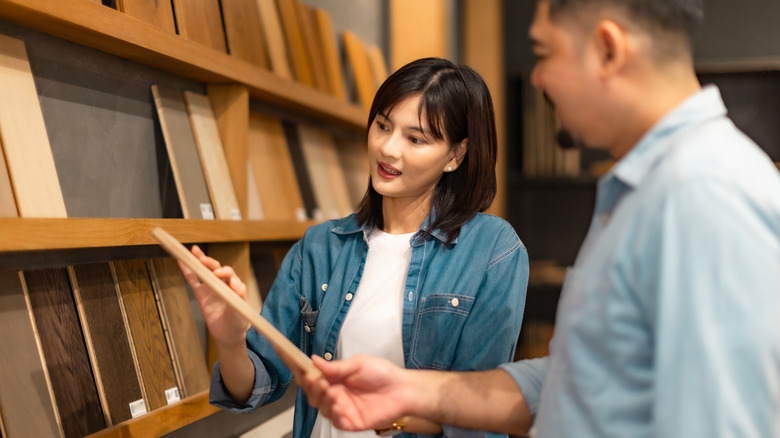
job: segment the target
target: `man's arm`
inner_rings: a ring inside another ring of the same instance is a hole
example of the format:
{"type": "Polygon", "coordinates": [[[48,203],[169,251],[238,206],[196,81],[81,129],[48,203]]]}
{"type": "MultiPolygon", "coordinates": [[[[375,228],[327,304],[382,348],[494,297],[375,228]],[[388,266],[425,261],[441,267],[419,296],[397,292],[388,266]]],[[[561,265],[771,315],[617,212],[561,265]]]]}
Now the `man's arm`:
{"type": "Polygon", "coordinates": [[[421,417],[440,423],[466,428],[517,434],[526,432],[531,424],[530,413],[522,393],[512,377],[502,369],[476,372],[462,372],[411,370],[402,369],[383,359],[359,356],[347,360],[328,362],[315,356],[314,361],[325,377],[319,380],[311,375],[297,376],[302,388],[306,391],[308,403],[316,407],[340,429],[352,431],[383,427],[404,416],[421,417]]]}

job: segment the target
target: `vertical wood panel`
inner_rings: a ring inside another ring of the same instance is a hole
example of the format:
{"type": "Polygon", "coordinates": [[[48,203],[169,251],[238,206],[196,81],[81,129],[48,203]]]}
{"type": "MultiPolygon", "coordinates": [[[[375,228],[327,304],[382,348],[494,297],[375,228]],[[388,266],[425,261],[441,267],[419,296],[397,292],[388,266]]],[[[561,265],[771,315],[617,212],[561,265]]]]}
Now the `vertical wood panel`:
{"type": "Polygon", "coordinates": [[[268,45],[269,58],[271,69],[275,74],[286,79],[292,79],[293,77],[291,64],[288,53],[276,0],[256,0],[259,8],[262,25],[268,45]]]}
{"type": "Polygon", "coordinates": [[[249,121],[249,96],[247,87],[242,85],[208,84],[208,93],[215,115],[230,174],[241,211],[248,212],[247,173],[248,151],[247,152],[249,121]]]}
{"type": "Polygon", "coordinates": [[[314,21],[320,47],[323,55],[330,93],[344,101],[348,101],[346,90],[344,74],[339,46],[333,27],[330,14],[322,8],[314,8],[314,21]]]}
{"type": "Polygon", "coordinates": [[[368,56],[375,82],[377,89],[378,89],[388,76],[388,72],[384,56],[380,48],[375,45],[368,47],[368,56]]]}
{"type": "Polygon", "coordinates": [[[300,135],[297,125],[291,122],[283,121],[282,124],[288,148],[293,165],[294,170],[298,187],[300,191],[303,204],[306,211],[306,215],[310,218],[318,221],[323,219],[323,213],[315,197],[314,190],[311,178],[307,169],[302,147],[300,135]]]}
{"type": "Polygon", "coordinates": [[[295,4],[295,0],[277,0],[277,5],[281,21],[286,43],[294,74],[295,80],[311,87],[315,86],[314,80],[310,64],[307,56],[296,8],[295,4]]]}
{"type": "Polygon", "coordinates": [[[227,37],[227,41],[230,54],[246,61],[267,69],[269,65],[266,43],[263,33],[258,7],[256,0],[221,0],[222,9],[227,37]]]}
{"type": "Polygon", "coordinates": [[[365,140],[341,140],[338,150],[341,167],[343,169],[353,209],[356,208],[366,192],[369,182],[369,175],[367,147],[365,140]]]}
{"type": "MultiPolygon", "coordinates": [[[[192,40],[219,51],[226,52],[226,46],[222,23],[220,8],[220,0],[199,0],[195,1],[187,0],[173,0],[173,5],[175,12],[175,18],[179,34],[183,37],[192,40]]],[[[223,5],[227,0],[222,0],[223,5]]]]}
{"type": "Polygon", "coordinates": [[[317,204],[322,212],[323,216],[325,220],[341,218],[341,213],[337,201],[333,185],[330,180],[330,176],[321,133],[318,129],[308,125],[302,124],[298,124],[298,130],[305,168],[311,181],[314,196],[317,204]]]}
{"type": "Polygon", "coordinates": [[[300,0],[294,0],[298,19],[309,64],[310,65],[314,82],[316,88],[326,93],[329,93],[329,87],[324,58],[320,45],[314,19],[314,11],[300,0]]]}
{"type": "Polygon", "coordinates": [[[393,71],[414,60],[426,57],[447,57],[447,41],[448,37],[446,0],[390,0],[390,37],[391,41],[390,62],[393,71]]]}
{"type": "Polygon", "coordinates": [[[22,281],[18,271],[0,271],[0,357],[6,359],[0,361],[0,403],[7,437],[25,437],[58,438],[63,435],[54,403],[51,385],[33,323],[23,289],[22,281]]]}
{"type": "Polygon", "coordinates": [[[175,33],[175,26],[171,1],[165,0],[116,0],[117,9],[122,12],[134,17],[162,28],[172,33],[175,33]]]}
{"type": "Polygon", "coordinates": [[[350,31],[343,31],[342,35],[346,54],[353,73],[358,100],[365,110],[369,110],[373,101],[374,95],[378,88],[372,71],[365,43],[350,31]]]}
{"type": "Polygon", "coordinates": [[[62,422],[65,437],[81,437],[98,431],[106,427],[105,421],[92,372],[71,290],[66,268],[53,268],[25,272],[24,277],[36,328],[40,338],[47,369],[50,376],[57,409],[62,422]]]}
{"type": "Polygon", "coordinates": [[[8,173],[2,148],[2,143],[0,140],[0,217],[18,217],[18,213],[14,197],[10,179],[8,173]]]}

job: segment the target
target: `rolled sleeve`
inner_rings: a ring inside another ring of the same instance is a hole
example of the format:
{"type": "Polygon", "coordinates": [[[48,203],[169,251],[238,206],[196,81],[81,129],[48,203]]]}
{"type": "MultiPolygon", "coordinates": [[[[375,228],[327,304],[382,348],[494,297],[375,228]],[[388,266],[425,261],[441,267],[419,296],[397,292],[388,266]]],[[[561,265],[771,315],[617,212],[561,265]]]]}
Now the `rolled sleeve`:
{"type": "Polygon", "coordinates": [[[547,365],[549,358],[544,358],[523,360],[511,363],[502,364],[499,368],[510,374],[519,387],[528,406],[533,418],[538,410],[542,387],[546,373],[547,365]]]}
{"type": "Polygon", "coordinates": [[[214,406],[222,409],[237,413],[251,413],[259,407],[263,405],[263,403],[272,389],[271,381],[268,373],[264,371],[259,373],[258,370],[265,370],[264,366],[258,355],[249,349],[249,356],[254,366],[255,372],[255,382],[249,399],[243,404],[236,403],[231,396],[225,386],[221,375],[219,362],[215,363],[212,373],[209,396],[209,403],[214,406]]]}

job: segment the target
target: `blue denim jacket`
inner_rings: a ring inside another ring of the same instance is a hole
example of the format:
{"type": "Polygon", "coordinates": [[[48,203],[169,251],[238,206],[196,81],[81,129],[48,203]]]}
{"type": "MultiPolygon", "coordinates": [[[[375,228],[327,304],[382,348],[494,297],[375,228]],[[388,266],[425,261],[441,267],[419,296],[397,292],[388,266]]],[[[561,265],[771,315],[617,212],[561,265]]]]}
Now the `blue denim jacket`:
{"type": "MultiPolygon", "coordinates": [[[[490,369],[513,359],[523,314],[528,276],[528,257],[526,249],[510,225],[500,218],[484,214],[478,214],[463,226],[457,239],[445,247],[445,236],[436,229],[424,240],[422,236],[430,221],[430,216],[411,240],[412,252],[405,285],[402,333],[406,368],[450,370],[475,370],[490,369]]],[[[355,215],[312,226],[287,254],[260,313],[308,355],[316,354],[326,358],[334,356],[340,331],[352,301],[344,299],[347,293],[355,294],[360,281],[368,249],[367,236],[370,230],[358,225],[355,215]]],[[[256,369],[255,385],[251,396],[245,405],[238,405],[229,396],[221,380],[218,362],[214,370],[209,400],[213,405],[236,412],[250,412],[281,397],[291,382],[292,375],[265,340],[251,328],[247,335],[247,344],[256,369]]],[[[309,438],[318,412],[306,403],[305,396],[299,389],[295,407],[294,438],[309,438]]],[[[445,435],[483,435],[445,426],[445,435]]]]}

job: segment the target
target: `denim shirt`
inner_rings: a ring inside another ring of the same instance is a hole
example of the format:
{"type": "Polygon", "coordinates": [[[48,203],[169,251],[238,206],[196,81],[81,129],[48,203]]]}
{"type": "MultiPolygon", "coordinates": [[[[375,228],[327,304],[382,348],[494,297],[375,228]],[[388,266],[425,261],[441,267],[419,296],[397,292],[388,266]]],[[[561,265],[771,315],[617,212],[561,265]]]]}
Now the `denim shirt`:
{"type": "MultiPolygon", "coordinates": [[[[411,259],[405,283],[402,329],[404,359],[407,368],[448,370],[480,370],[493,368],[513,358],[523,314],[528,276],[528,257],[526,249],[510,225],[500,218],[484,214],[478,214],[461,227],[459,236],[450,245],[445,245],[446,237],[437,230],[422,238],[432,217],[427,218],[420,230],[411,239],[411,259]]],[[[371,230],[358,225],[355,215],[312,226],[287,254],[260,314],[309,355],[315,354],[334,359],[340,331],[360,282],[368,250],[367,237],[371,230]]],[[[256,370],[254,388],[247,404],[239,405],[231,399],[222,382],[218,362],[214,368],[209,400],[213,405],[236,412],[250,412],[281,397],[291,382],[292,374],[258,333],[251,328],[247,335],[247,345],[256,370]]],[[[318,412],[306,403],[305,396],[299,388],[296,401],[293,437],[309,438],[318,412]]],[[[484,432],[466,431],[445,426],[444,435],[484,435],[484,432]]]]}

